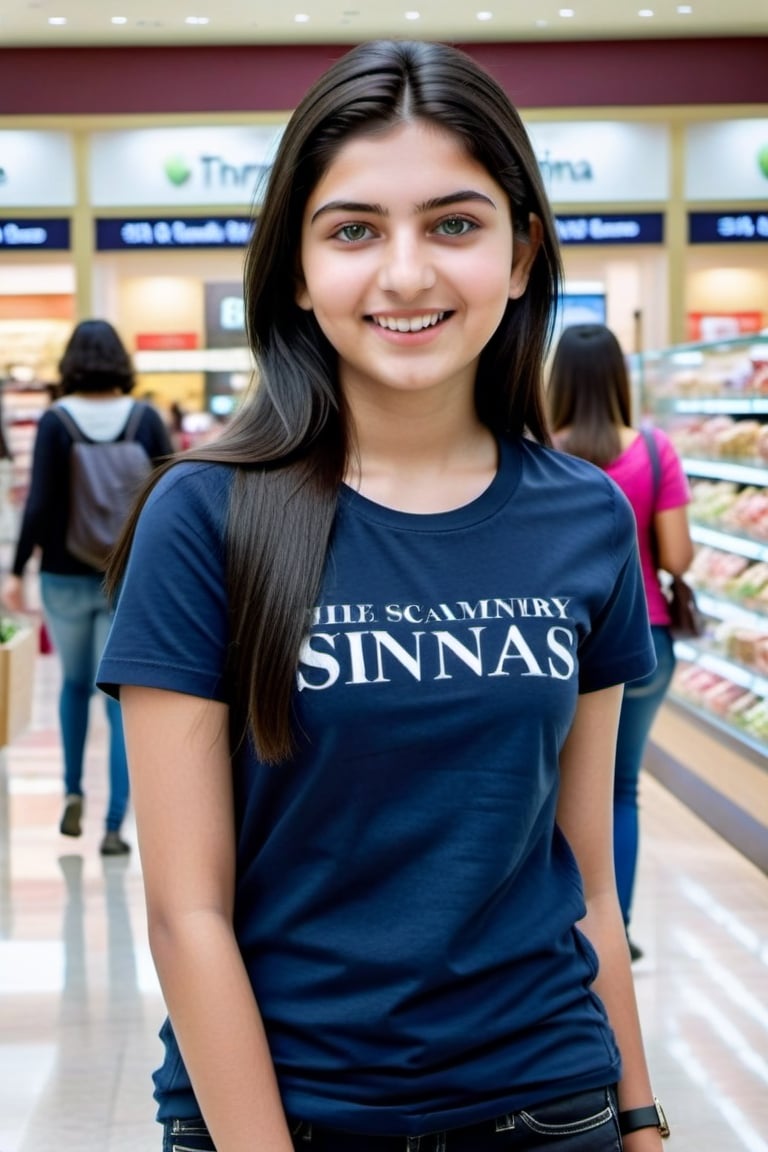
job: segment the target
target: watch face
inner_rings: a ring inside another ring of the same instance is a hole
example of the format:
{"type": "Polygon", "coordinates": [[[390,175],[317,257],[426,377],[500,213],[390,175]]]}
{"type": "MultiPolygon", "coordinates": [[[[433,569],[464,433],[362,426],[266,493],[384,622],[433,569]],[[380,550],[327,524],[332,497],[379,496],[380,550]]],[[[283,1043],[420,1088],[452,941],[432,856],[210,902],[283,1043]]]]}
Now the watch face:
{"type": "Polygon", "coordinates": [[[654,1101],[659,1123],[659,1131],[662,1138],[667,1138],[670,1134],[670,1129],[663,1109],[658,1099],[654,1097],[654,1101]]]}

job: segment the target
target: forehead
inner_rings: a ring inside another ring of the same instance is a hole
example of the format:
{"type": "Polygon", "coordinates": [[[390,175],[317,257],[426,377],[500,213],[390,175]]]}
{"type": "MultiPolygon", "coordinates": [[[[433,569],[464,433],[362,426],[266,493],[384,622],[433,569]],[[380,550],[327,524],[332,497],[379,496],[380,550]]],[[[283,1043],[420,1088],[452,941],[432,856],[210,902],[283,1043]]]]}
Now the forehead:
{"type": "Polygon", "coordinates": [[[370,199],[381,202],[386,198],[419,202],[460,189],[476,189],[492,195],[497,202],[506,199],[504,191],[485,167],[469,154],[460,136],[429,122],[416,120],[397,124],[382,130],[354,136],[341,146],[313,190],[308,206],[314,209],[324,200],[340,196],[352,200],[370,199]]]}

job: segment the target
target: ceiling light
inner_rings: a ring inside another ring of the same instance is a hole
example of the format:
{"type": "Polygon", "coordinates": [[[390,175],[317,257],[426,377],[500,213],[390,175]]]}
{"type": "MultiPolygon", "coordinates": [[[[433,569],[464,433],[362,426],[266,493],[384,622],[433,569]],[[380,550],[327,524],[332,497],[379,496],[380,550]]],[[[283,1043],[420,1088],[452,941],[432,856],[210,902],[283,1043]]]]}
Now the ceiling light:
{"type": "Polygon", "coordinates": [[[420,18],[420,12],[413,10],[404,12],[405,19],[412,21],[419,20],[420,18]]]}
{"type": "Polygon", "coordinates": [[[548,21],[544,19],[537,19],[535,22],[536,26],[542,28],[548,26],[548,21]]]}
{"type": "Polygon", "coordinates": [[[117,25],[122,25],[127,23],[127,17],[121,16],[113,16],[111,19],[111,23],[117,25]]]}
{"type": "Polygon", "coordinates": [[[209,22],[209,18],[200,16],[189,16],[185,18],[185,23],[191,25],[207,25],[209,22]]]}
{"type": "Polygon", "coordinates": [[[48,23],[52,25],[66,25],[67,21],[67,17],[48,17],[48,23]]]}
{"type": "Polygon", "coordinates": [[[561,8],[558,13],[561,18],[571,18],[575,16],[575,10],[571,8],[561,8]]]}
{"type": "Polygon", "coordinates": [[[493,13],[489,11],[478,11],[476,14],[476,19],[479,21],[488,21],[493,19],[493,13]]]}
{"type": "Polygon", "coordinates": [[[308,14],[303,13],[299,13],[294,16],[294,22],[299,23],[304,23],[309,22],[310,18],[308,14]]]}
{"type": "Polygon", "coordinates": [[[638,16],[642,18],[650,18],[654,16],[653,10],[649,9],[639,9],[638,12],[638,16]]]}
{"type": "Polygon", "coordinates": [[[693,13],[693,8],[689,5],[678,5],[676,9],[677,14],[682,15],[689,15],[693,13]]]}

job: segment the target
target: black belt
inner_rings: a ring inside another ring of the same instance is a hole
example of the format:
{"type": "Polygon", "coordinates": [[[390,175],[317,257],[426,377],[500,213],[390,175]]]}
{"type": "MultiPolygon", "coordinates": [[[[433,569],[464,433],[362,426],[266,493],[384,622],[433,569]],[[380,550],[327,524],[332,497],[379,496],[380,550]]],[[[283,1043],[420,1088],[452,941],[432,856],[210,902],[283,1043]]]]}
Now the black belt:
{"type": "Polygon", "coordinates": [[[418,1136],[382,1135],[333,1129],[302,1122],[291,1124],[294,1146],[300,1152],[385,1152],[474,1152],[497,1133],[515,1129],[514,1115],[510,1114],[496,1119],[442,1132],[418,1136]],[[450,1139],[450,1150],[446,1147],[450,1139]]]}
{"type": "MultiPolygon", "coordinates": [[[[333,1129],[296,1118],[289,1120],[295,1152],[476,1152],[485,1145],[498,1141],[499,1149],[514,1147],[514,1132],[516,1127],[522,1127],[528,1137],[532,1130],[516,1111],[474,1124],[418,1136],[372,1134],[333,1129]]],[[[610,1120],[611,1112],[604,1089],[576,1093],[561,1099],[578,1108],[582,1102],[588,1108],[598,1108],[592,1117],[606,1123],[610,1120]]],[[[531,1111],[535,1112],[537,1107],[531,1106],[531,1111]]]]}

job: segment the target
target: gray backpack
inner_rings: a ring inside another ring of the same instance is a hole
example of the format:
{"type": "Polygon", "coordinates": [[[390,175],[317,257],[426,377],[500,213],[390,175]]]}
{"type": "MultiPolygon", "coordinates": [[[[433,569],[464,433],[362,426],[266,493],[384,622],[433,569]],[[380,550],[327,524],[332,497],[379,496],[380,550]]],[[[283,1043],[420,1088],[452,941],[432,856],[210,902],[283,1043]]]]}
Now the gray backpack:
{"type": "Polygon", "coordinates": [[[57,405],[52,409],[64,424],[72,437],[69,471],[69,512],[66,540],[67,550],[75,557],[99,571],[104,571],[135,498],[152,469],[152,462],[145,449],[135,438],[145,405],[135,402],[120,438],[110,441],[96,441],[87,437],[65,407],[57,405]]]}

